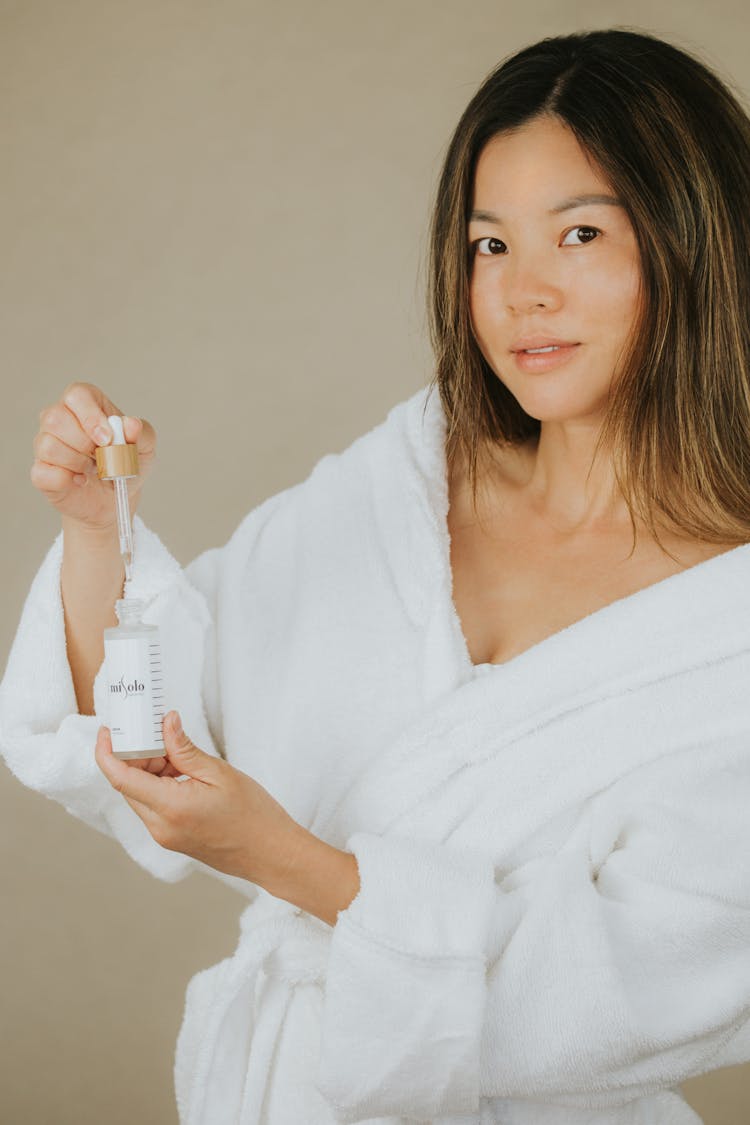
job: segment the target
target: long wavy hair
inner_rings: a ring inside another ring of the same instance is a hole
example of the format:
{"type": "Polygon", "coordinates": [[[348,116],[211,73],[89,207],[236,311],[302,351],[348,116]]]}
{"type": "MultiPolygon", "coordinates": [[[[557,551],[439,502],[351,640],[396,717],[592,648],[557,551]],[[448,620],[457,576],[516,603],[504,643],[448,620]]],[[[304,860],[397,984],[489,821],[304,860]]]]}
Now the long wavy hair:
{"type": "Polygon", "coordinates": [[[637,238],[642,270],[640,319],[610,393],[594,456],[602,445],[612,452],[615,478],[629,510],[635,548],[637,513],[660,545],[657,525],[664,515],[681,534],[702,540],[737,545],[750,540],[750,120],[737,95],[702,62],[655,36],[618,27],[542,39],[501,62],[482,83],[461,117],[448,146],[437,188],[430,227],[427,293],[430,337],[436,362],[430,393],[437,387],[447,420],[446,456],[451,466],[460,450],[466,461],[475,511],[478,473],[484,450],[499,445],[519,445],[539,434],[541,422],[528,415],[486,362],[473,335],[469,307],[470,257],[467,232],[476,164],[483,147],[492,137],[548,114],[567,125],[623,201],[637,238]]]}

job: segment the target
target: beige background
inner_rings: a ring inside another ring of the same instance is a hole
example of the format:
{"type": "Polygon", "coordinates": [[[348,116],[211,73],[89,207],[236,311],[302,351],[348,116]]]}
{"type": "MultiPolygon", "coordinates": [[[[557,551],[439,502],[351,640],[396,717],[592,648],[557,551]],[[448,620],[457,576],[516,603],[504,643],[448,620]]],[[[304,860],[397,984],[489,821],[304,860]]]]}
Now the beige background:
{"type": "MultiPolygon", "coordinates": [[[[655,32],[702,56],[744,95],[750,88],[745,3],[608,3],[391,0],[259,3],[158,0],[4,0],[0,2],[1,334],[3,345],[3,538],[0,654],[5,661],[31,580],[59,528],[58,517],[29,483],[38,414],[75,378],[100,384],[124,412],[147,417],[159,432],[159,461],[139,511],[183,565],[208,546],[224,543],[244,515],[264,498],[303,478],[322,455],[342,448],[430,378],[423,300],[427,220],[440,162],[457,119],[484,75],[506,54],[542,36],[618,24],[655,32]]],[[[167,885],[140,870],[117,845],[17,782],[4,765],[0,769],[2,868],[0,950],[3,962],[0,1121],[28,1125],[176,1123],[172,1082],[173,1053],[188,978],[233,952],[243,899],[206,875],[167,885]]],[[[750,1118],[749,1064],[690,1081],[684,1093],[709,1125],[739,1125],[750,1118]]]]}

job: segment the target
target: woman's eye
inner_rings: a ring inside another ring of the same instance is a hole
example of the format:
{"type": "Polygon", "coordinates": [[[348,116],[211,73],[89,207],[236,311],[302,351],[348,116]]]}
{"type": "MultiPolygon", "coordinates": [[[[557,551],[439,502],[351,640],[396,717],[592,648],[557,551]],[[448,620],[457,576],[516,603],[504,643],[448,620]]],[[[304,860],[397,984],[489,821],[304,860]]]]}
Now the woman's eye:
{"type": "Polygon", "coordinates": [[[476,240],[473,244],[475,252],[483,256],[490,255],[494,255],[502,252],[500,248],[504,247],[505,244],[497,238],[491,236],[476,240]]]}
{"type": "MultiPolygon", "coordinates": [[[[563,241],[563,245],[585,245],[594,240],[602,232],[597,228],[586,226],[578,226],[567,232],[563,241]],[[575,242],[567,242],[568,237],[575,233],[583,241],[575,242]]],[[[474,241],[472,245],[474,253],[483,256],[496,256],[505,252],[507,248],[504,242],[496,237],[488,236],[474,241]]]]}
{"type": "MultiPolygon", "coordinates": [[[[574,234],[578,232],[587,232],[595,237],[601,232],[596,228],[585,226],[577,226],[579,227],[572,228],[565,237],[567,238],[569,234],[574,234]]],[[[592,238],[586,238],[583,243],[578,243],[578,245],[584,245],[593,240],[592,238]]],[[[576,246],[576,243],[571,244],[576,246]]]]}

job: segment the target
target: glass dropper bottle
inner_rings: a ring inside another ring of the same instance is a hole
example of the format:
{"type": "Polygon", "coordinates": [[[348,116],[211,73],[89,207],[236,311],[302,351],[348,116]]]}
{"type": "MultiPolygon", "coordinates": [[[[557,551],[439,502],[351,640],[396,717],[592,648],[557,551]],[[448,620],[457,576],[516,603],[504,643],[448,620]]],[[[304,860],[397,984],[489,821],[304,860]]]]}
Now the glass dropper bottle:
{"type": "Polygon", "coordinates": [[[127,483],[127,479],[138,476],[139,468],[137,445],[126,443],[121,416],[114,415],[107,418],[114,435],[112,444],[96,447],[96,458],[98,478],[104,480],[113,480],[117,515],[118,533],[121,553],[125,564],[125,576],[128,581],[132,578],[133,548],[133,537],[127,483]]]}

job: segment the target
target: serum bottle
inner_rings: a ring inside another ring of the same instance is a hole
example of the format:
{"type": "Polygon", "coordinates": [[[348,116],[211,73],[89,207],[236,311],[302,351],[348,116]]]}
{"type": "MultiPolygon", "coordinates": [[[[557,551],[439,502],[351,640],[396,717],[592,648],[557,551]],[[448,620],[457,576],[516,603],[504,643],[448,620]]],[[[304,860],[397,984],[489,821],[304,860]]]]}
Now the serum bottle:
{"type": "Polygon", "coordinates": [[[162,728],[164,712],[164,687],[159,630],[157,625],[143,623],[141,619],[146,606],[144,600],[124,598],[116,601],[115,610],[119,625],[104,630],[104,641],[107,693],[107,724],[110,729],[114,757],[129,759],[165,756],[162,728]]]}

